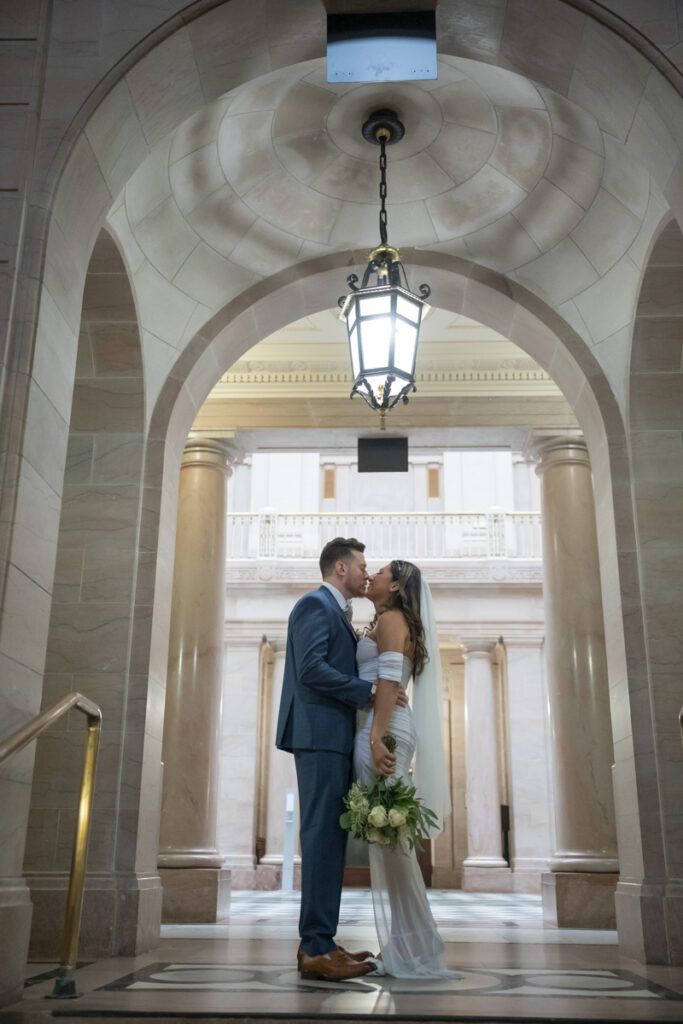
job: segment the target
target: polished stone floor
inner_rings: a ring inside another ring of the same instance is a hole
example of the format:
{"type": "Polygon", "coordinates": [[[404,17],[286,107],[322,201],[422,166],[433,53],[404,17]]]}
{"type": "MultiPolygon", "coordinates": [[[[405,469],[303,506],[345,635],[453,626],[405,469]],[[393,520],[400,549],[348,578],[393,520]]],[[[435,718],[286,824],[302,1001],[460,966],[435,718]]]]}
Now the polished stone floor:
{"type": "MultiPolygon", "coordinates": [[[[113,959],[85,964],[76,972],[80,998],[67,1003],[45,1000],[52,987],[52,964],[30,964],[24,1002],[0,1013],[0,1024],[24,1024],[57,1018],[63,1021],[119,1019],[192,1020],[258,1019],[337,1020],[384,1016],[398,1020],[503,1022],[580,1021],[683,1021],[683,969],[643,966],[619,956],[615,932],[567,931],[543,927],[539,897],[527,895],[486,895],[431,891],[429,900],[446,945],[448,965],[461,975],[455,979],[420,981],[367,976],[344,984],[302,981],[293,966],[297,943],[298,893],[233,893],[229,922],[213,926],[164,926],[159,948],[141,957],[113,959]]],[[[338,940],[353,950],[374,945],[371,898],[367,890],[344,890],[338,940]]]]}

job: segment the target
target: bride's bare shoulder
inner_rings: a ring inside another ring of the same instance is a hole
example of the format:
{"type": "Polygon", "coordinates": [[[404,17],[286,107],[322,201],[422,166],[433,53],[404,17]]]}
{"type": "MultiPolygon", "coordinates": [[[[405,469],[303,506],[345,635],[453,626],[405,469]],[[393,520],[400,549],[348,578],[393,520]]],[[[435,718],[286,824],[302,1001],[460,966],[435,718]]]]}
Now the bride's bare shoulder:
{"type": "Polygon", "coordinates": [[[403,651],[408,633],[408,627],[403,613],[398,609],[389,609],[380,615],[376,629],[376,638],[380,649],[403,651]]]}

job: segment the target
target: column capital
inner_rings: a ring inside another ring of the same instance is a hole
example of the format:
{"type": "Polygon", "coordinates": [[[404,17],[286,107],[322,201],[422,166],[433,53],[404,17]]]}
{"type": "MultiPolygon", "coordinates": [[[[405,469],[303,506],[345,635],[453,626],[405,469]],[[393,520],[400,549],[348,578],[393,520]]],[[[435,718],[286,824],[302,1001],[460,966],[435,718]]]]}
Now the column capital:
{"type": "Polygon", "coordinates": [[[232,467],[243,462],[246,454],[235,441],[227,439],[190,436],[186,442],[181,463],[181,467],[202,465],[208,468],[220,469],[229,477],[232,473],[232,467]]]}
{"type": "Polygon", "coordinates": [[[476,657],[481,658],[491,658],[496,646],[497,641],[488,639],[465,639],[462,642],[462,655],[465,660],[476,657]]]}
{"type": "Polygon", "coordinates": [[[583,465],[590,469],[590,461],[587,445],[582,432],[578,431],[566,431],[561,434],[550,434],[532,431],[526,443],[524,454],[536,463],[536,473],[540,475],[546,470],[561,465],[583,465]]]}

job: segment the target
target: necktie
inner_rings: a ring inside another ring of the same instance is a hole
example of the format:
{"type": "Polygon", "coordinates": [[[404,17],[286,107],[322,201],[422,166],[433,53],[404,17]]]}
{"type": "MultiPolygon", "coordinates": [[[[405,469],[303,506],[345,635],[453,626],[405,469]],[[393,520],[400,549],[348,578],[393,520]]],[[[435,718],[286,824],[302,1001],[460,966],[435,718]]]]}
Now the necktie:
{"type": "Polygon", "coordinates": [[[350,623],[352,620],[353,615],[353,611],[352,600],[348,599],[345,606],[344,611],[347,618],[350,623]]]}

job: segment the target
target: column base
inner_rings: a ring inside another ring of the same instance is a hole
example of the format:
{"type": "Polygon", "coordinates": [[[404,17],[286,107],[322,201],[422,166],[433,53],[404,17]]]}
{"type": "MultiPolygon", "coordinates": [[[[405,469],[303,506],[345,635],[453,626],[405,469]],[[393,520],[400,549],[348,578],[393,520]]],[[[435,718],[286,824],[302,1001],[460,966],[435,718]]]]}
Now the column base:
{"type": "Polygon", "coordinates": [[[568,872],[549,872],[541,875],[541,888],[544,924],[552,927],[603,930],[616,929],[615,893],[619,875],[610,873],[568,872]]]}
{"type": "Polygon", "coordinates": [[[28,955],[32,910],[29,888],[21,879],[6,879],[0,885],[0,1007],[16,1002],[22,998],[24,987],[25,969],[28,955]]]}
{"type": "MultiPolygon", "coordinates": [[[[79,944],[79,957],[100,958],[119,955],[134,956],[158,947],[161,921],[162,891],[158,875],[137,875],[123,876],[111,874],[87,875],[84,895],[79,944]]],[[[68,883],[68,874],[27,876],[34,910],[29,951],[29,960],[58,960],[62,939],[68,883]]]]}
{"type": "Polygon", "coordinates": [[[216,923],[229,917],[231,882],[231,871],[223,868],[160,868],[159,873],[163,889],[162,923],[216,923]]]}
{"type": "MultiPolygon", "coordinates": [[[[232,890],[272,891],[281,889],[282,881],[282,865],[260,863],[251,868],[245,867],[231,868],[232,882],[232,890]]],[[[301,863],[295,863],[293,869],[293,889],[297,891],[301,890],[301,863]]]]}
{"type": "Polygon", "coordinates": [[[617,887],[615,901],[620,953],[641,963],[683,965],[683,881],[674,881],[660,883],[620,881],[617,887]]]}
{"type": "Polygon", "coordinates": [[[462,890],[468,892],[495,893],[504,893],[513,892],[513,874],[510,866],[495,866],[489,867],[471,866],[464,863],[462,873],[462,890]]]}

